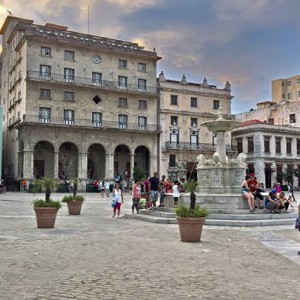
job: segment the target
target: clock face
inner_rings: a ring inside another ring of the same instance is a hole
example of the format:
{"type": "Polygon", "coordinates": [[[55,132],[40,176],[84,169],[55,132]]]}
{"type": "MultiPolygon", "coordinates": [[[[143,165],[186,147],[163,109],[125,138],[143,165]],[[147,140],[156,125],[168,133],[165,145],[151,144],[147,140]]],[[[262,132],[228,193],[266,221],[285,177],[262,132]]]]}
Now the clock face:
{"type": "Polygon", "coordinates": [[[99,64],[101,61],[101,57],[97,55],[95,55],[93,59],[93,61],[95,64],[99,64]]]}

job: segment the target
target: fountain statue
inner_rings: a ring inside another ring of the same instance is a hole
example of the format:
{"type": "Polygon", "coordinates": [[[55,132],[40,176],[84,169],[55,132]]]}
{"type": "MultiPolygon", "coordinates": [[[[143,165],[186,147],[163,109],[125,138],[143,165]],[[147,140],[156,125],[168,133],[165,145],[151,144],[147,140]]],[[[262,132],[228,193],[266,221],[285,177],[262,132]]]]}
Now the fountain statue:
{"type": "MultiPolygon", "coordinates": [[[[228,120],[223,117],[221,108],[219,108],[217,120],[209,121],[200,124],[208,129],[208,130],[217,134],[217,140],[216,151],[211,158],[207,159],[201,153],[197,158],[197,176],[198,180],[197,203],[211,211],[223,213],[229,210],[247,208],[247,203],[243,200],[240,192],[241,190],[241,184],[244,179],[247,166],[245,162],[246,157],[242,152],[234,159],[229,159],[226,155],[225,132],[231,130],[238,126],[241,122],[233,120],[228,120]]],[[[183,198],[184,202],[188,202],[188,195],[184,195],[183,198]]]]}

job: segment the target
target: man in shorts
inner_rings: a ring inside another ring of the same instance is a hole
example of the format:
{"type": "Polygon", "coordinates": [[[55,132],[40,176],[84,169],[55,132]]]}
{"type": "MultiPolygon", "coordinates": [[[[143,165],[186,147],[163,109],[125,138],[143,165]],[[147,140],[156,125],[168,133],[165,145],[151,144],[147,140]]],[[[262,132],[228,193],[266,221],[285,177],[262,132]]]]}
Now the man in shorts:
{"type": "Polygon", "coordinates": [[[158,199],[159,185],[159,183],[158,172],[154,172],[153,177],[152,176],[149,180],[150,198],[152,206],[151,205],[150,210],[154,210],[156,207],[156,203],[158,199]]]}

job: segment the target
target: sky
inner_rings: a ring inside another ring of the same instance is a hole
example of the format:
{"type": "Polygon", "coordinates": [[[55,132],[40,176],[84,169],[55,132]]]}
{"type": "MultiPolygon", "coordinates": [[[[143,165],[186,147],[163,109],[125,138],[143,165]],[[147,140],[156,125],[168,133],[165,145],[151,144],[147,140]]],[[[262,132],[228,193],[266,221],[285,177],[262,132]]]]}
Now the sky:
{"type": "Polygon", "coordinates": [[[9,10],[16,17],[34,20],[34,23],[42,25],[48,22],[67,26],[69,30],[129,41],[136,42],[147,50],[155,50],[162,59],[158,62],[157,75],[163,71],[167,79],[180,80],[184,73],[188,81],[202,83],[205,76],[210,84],[217,85],[218,88],[223,88],[227,80],[231,83],[232,105],[232,113],[235,114],[248,111],[256,108],[256,103],[271,100],[271,82],[276,79],[291,77],[300,74],[300,19],[299,15],[300,7],[300,0],[114,0],[0,0],[0,24],[3,24],[9,10]]]}

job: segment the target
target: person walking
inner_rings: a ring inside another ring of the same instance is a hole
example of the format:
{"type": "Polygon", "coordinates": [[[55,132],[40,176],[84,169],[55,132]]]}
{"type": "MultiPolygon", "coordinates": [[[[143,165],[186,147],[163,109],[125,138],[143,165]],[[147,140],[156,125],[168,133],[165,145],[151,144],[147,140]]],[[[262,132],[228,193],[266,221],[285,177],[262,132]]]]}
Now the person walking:
{"type": "Polygon", "coordinates": [[[138,180],[135,180],[135,183],[132,188],[132,214],[134,214],[134,210],[135,208],[137,215],[139,212],[138,213],[139,208],[139,204],[141,197],[141,189],[140,180],[136,179],[138,180]]]}
{"type": "Polygon", "coordinates": [[[164,206],[164,201],[166,190],[165,191],[166,176],[164,175],[162,175],[162,177],[160,181],[159,182],[159,190],[160,202],[159,207],[164,207],[165,205],[164,206]]]}
{"type": "Polygon", "coordinates": [[[152,177],[149,179],[150,191],[151,205],[150,209],[153,210],[156,208],[156,203],[158,199],[159,181],[158,176],[158,172],[154,172],[152,177]]]}
{"type": "Polygon", "coordinates": [[[173,194],[174,208],[177,208],[178,206],[178,202],[180,194],[180,182],[177,180],[175,180],[173,186],[173,194]]]}
{"type": "Polygon", "coordinates": [[[117,212],[117,218],[120,218],[121,206],[121,205],[124,201],[123,197],[123,193],[120,187],[120,184],[118,183],[116,183],[113,192],[114,202],[115,200],[116,204],[113,209],[113,217],[115,217],[117,212]]]}

